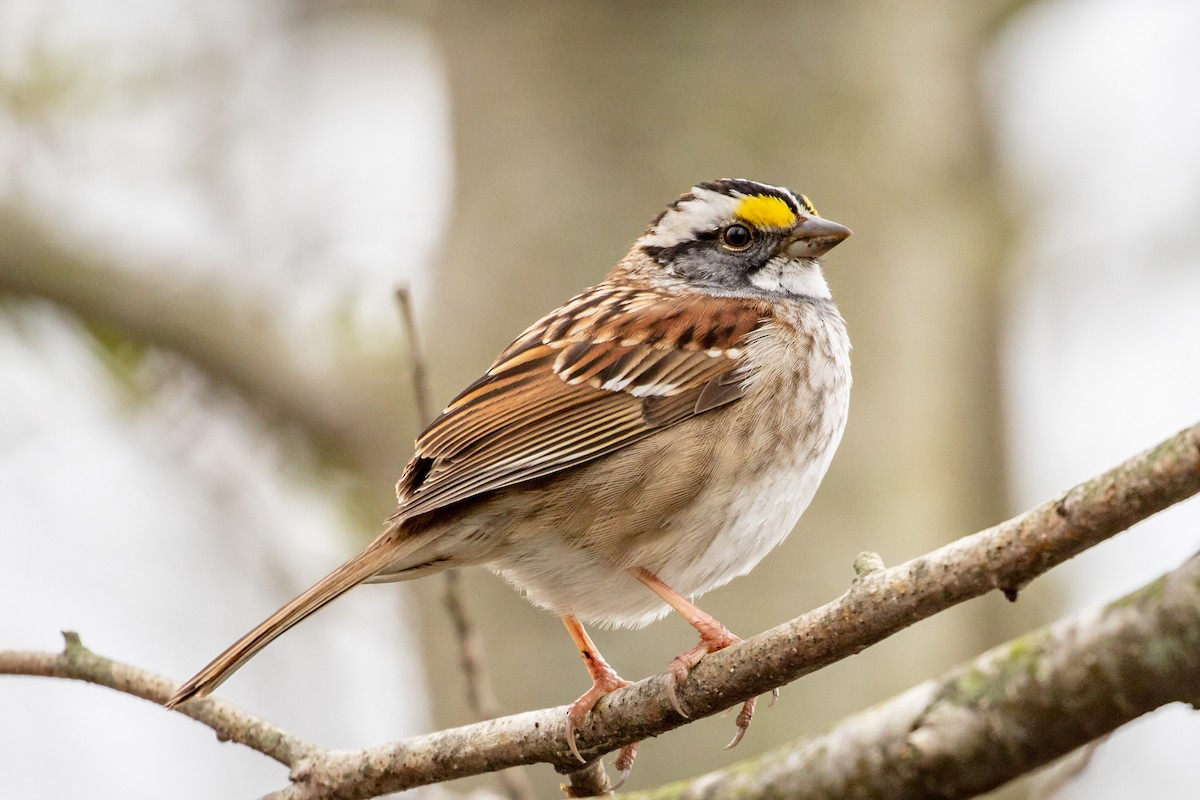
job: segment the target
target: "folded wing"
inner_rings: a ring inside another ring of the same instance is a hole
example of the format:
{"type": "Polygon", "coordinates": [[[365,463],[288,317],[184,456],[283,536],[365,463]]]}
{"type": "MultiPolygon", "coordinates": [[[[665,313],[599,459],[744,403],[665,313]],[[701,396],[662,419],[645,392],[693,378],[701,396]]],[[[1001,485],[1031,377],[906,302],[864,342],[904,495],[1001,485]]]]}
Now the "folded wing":
{"type": "Polygon", "coordinates": [[[717,302],[706,296],[679,296],[603,285],[579,296],[526,331],[501,354],[485,375],[457,396],[417,440],[417,452],[397,486],[400,503],[395,519],[411,518],[487,492],[551,474],[600,458],[663,428],[740,399],[747,379],[741,349],[747,337],[764,322],[769,310],[759,301],[717,302]]]}

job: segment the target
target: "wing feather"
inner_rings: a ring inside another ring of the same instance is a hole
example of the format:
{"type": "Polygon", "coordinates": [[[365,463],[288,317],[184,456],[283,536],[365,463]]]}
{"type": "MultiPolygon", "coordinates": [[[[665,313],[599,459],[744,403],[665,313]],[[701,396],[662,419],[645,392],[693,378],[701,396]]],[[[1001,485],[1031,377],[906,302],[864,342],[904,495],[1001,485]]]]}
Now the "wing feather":
{"type": "Polygon", "coordinates": [[[746,384],[741,349],[748,335],[766,321],[770,311],[764,303],[749,299],[669,294],[602,284],[572,300],[531,327],[503,352],[485,375],[457,396],[417,440],[417,452],[397,486],[401,504],[395,518],[411,518],[490,491],[552,474],[600,458],[668,426],[741,398],[746,384]]]}

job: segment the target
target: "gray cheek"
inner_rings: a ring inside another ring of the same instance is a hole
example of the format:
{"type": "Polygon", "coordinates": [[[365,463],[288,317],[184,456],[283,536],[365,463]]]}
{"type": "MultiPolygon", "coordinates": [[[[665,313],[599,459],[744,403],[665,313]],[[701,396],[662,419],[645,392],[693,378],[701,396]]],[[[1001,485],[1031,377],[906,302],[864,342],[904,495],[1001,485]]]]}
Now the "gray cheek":
{"type": "Polygon", "coordinates": [[[745,286],[747,282],[747,254],[731,254],[716,249],[685,254],[676,264],[676,269],[681,276],[699,283],[733,289],[745,286]]]}

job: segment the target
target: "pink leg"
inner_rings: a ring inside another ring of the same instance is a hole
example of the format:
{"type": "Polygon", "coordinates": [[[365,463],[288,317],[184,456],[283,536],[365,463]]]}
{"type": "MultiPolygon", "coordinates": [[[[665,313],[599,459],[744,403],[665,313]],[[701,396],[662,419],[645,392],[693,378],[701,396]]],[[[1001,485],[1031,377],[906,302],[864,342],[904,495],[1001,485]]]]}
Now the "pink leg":
{"type": "MultiPolygon", "coordinates": [[[[586,763],[578,751],[575,739],[576,731],[600,699],[615,690],[632,684],[619,676],[603,658],[578,619],[573,615],[562,615],[562,620],[576,645],[593,680],[593,686],[569,706],[567,731],[569,748],[580,762],[586,763]]],[[[631,770],[638,744],[634,743],[622,748],[615,763],[622,774],[622,784],[631,770]]]]}
{"type": "MultiPolygon", "coordinates": [[[[644,568],[633,568],[628,571],[677,611],[699,632],[700,640],[696,646],[673,659],[669,664],[667,689],[669,698],[676,711],[683,717],[688,717],[679,704],[676,693],[676,687],[700,661],[704,656],[743,641],[740,637],[733,634],[723,625],[644,568]]],[[[736,719],[737,732],[727,748],[734,747],[741,741],[752,719],[757,700],[752,698],[744,703],[736,719]]],[[[779,697],[777,688],[773,693],[773,699],[779,697]]]]}

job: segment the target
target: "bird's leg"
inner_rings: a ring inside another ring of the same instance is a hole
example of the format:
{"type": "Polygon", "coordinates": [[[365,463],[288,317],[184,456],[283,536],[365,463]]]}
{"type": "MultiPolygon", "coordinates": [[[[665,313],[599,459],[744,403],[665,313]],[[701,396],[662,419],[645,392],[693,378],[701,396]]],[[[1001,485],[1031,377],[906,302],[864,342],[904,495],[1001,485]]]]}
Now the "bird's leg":
{"type": "MultiPolygon", "coordinates": [[[[593,686],[569,706],[567,714],[568,718],[567,735],[570,750],[580,762],[586,763],[578,751],[575,739],[576,730],[602,697],[632,683],[620,677],[601,655],[577,617],[573,615],[562,615],[562,620],[576,645],[593,680],[593,686]]],[[[615,762],[622,773],[622,784],[632,767],[638,744],[634,743],[622,749],[615,762]]]]}
{"type": "MultiPolygon", "coordinates": [[[[676,693],[676,685],[686,678],[692,668],[696,666],[704,656],[743,641],[722,624],[681,595],[648,570],[640,568],[631,568],[629,572],[677,611],[699,632],[700,640],[696,646],[673,659],[668,668],[667,693],[673,707],[682,717],[689,718],[679,704],[676,693]]],[[[737,732],[727,748],[735,746],[741,741],[753,717],[757,699],[753,697],[744,703],[736,719],[737,732]]],[[[778,688],[773,691],[773,700],[778,697],[778,688]]]]}

